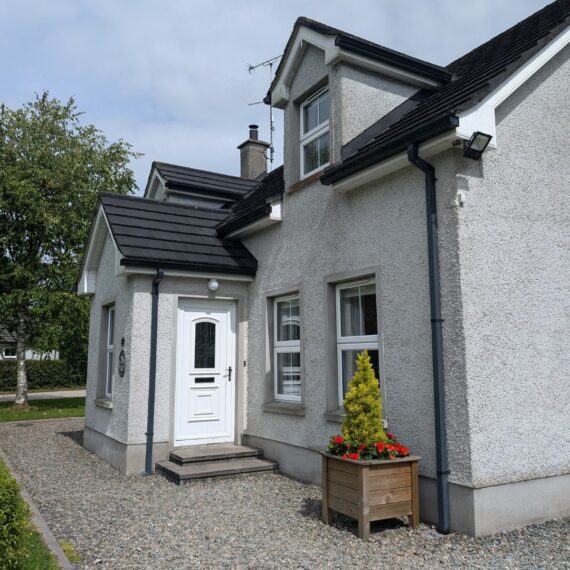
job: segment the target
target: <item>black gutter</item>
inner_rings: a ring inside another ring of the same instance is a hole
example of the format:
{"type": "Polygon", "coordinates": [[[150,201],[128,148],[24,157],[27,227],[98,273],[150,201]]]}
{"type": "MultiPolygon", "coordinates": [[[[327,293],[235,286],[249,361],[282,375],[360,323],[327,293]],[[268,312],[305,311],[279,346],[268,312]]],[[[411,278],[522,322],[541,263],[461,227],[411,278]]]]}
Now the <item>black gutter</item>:
{"type": "Polygon", "coordinates": [[[372,143],[369,147],[365,147],[349,158],[338,164],[328,167],[321,178],[321,183],[329,185],[405,151],[411,143],[415,142],[419,143],[444,133],[455,128],[459,125],[459,120],[455,115],[445,114],[415,128],[404,130],[399,136],[390,138],[379,144],[372,143]]]}
{"type": "Polygon", "coordinates": [[[438,507],[438,531],[446,535],[450,530],[449,491],[448,485],[449,469],[447,446],[443,359],[441,300],[437,212],[436,197],[436,183],[435,170],[433,166],[418,156],[418,143],[411,143],[408,148],[408,160],[425,174],[426,213],[427,219],[429,279],[431,318],[432,354],[433,372],[436,451],[436,464],[438,507]]]}
{"type": "Polygon", "coordinates": [[[158,260],[150,258],[127,258],[123,257],[120,262],[120,266],[131,267],[139,267],[156,268],[158,263],[164,269],[216,273],[222,273],[234,275],[255,276],[257,269],[257,261],[253,259],[250,266],[246,267],[230,267],[222,265],[210,264],[200,264],[170,261],[158,260]]]}
{"type": "Polygon", "coordinates": [[[153,473],[153,447],[154,425],[155,402],[156,382],[156,366],[157,344],[158,311],[159,291],[159,285],[164,275],[162,270],[157,268],[156,276],[153,280],[152,285],[151,331],[150,350],[149,379],[148,408],[147,417],[146,444],[145,467],[144,475],[150,475],[153,473]]]}

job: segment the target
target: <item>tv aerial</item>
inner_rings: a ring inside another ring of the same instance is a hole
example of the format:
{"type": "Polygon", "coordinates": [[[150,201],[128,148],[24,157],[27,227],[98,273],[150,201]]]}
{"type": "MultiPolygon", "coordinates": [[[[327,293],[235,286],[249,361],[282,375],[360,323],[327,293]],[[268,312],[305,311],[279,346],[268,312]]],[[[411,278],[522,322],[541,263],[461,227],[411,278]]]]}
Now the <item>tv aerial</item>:
{"type": "MultiPolygon", "coordinates": [[[[267,67],[269,70],[269,76],[270,84],[273,79],[273,65],[283,56],[279,55],[254,65],[248,63],[248,72],[251,74],[257,69],[261,67],[267,67]]],[[[270,142],[269,151],[270,171],[272,167],[274,159],[274,154],[273,135],[275,130],[272,105],[270,102],[269,107],[269,124],[270,142]]],[[[249,103],[248,106],[252,106],[265,103],[262,100],[249,103]]]]}

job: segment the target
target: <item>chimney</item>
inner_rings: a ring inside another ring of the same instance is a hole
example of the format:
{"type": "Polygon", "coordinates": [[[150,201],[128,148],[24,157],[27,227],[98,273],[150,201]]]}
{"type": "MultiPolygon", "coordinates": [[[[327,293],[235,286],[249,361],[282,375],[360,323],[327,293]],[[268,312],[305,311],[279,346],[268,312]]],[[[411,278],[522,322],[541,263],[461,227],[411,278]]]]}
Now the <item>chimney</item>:
{"type": "Polygon", "coordinates": [[[259,178],[267,173],[267,160],[265,153],[270,144],[266,142],[258,140],[258,125],[253,124],[249,126],[249,138],[237,147],[240,151],[240,177],[247,179],[255,179],[259,178]]]}

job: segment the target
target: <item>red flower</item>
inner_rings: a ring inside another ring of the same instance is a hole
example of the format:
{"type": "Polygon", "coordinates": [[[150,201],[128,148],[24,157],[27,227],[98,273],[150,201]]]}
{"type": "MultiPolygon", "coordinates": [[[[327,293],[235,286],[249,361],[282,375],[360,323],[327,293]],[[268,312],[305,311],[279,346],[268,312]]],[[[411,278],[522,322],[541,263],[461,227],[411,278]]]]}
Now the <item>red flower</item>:
{"type": "Polygon", "coordinates": [[[349,453],[348,455],[348,459],[355,460],[359,460],[360,458],[359,453],[349,453]]]}
{"type": "Polygon", "coordinates": [[[402,446],[399,449],[400,454],[403,456],[408,456],[410,452],[410,449],[406,447],[402,446]]]}
{"type": "Polygon", "coordinates": [[[344,441],[343,437],[339,436],[335,436],[333,439],[334,443],[338,445],[340,445],[344,443],[344,441]]]}
{"type": "Polygon", "coordinates": [[[384,452],[385,447],[384,443],[380,442],[379,442],[375,444],[377,450],[380,454],[384,452]]]}
{"type": "Polygon", "coordinates": [[[347,454],[343,454],[341,457],[341,459],[347,459],[349,458],[347,454]]]}
{"type": "Polygon", "coordinates": [[[386,437],[387,435],[388,439],[395,441],[396,439],[395,435],[394,435],[390,433],[386,432],[386,437]]]}
{"type": "Polygon", "coordinates": [[[365,444],[361,444],[358,448],[359,452],[360,452],[366,449],[367,447],[367,445],[365,444]]]}

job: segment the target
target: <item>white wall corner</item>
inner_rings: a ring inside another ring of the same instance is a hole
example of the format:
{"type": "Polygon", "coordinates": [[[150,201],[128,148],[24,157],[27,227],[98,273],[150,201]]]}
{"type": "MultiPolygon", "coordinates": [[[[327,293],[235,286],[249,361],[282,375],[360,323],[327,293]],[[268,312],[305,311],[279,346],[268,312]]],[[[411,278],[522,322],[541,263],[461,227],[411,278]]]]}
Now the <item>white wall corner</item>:
{"type": "Polygon", "coordinates": [[[459,115],[460,124],[457,129],[457,133],[460,138],[468,140],[474,132],[479,131],[492,135],[489,146],[494,148],[498,145],[496,126],[496,109],[521,86],[557,54],[570,43],[570,27],[548,44],[478,104],[459,115]]]}
{"type": "Polygon", "coordinates": [[[77,291],[78,295],[92,295],[95,293],[97,272],[93,270],[84,270],[79,281],[77,291]]]}
{"type": "Polygon", "coordinates": [[[271,213],[270,211],[269,219],[275,221],[282,221],[282,201],[276,201],[278,202],[273,202],[270,204],[271,208],[271,213]]]}

